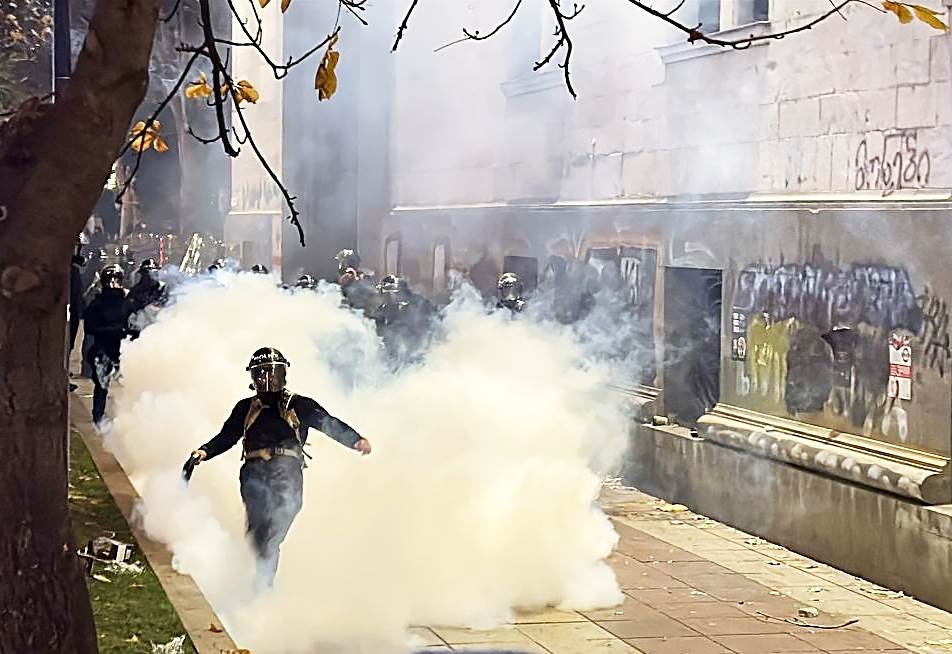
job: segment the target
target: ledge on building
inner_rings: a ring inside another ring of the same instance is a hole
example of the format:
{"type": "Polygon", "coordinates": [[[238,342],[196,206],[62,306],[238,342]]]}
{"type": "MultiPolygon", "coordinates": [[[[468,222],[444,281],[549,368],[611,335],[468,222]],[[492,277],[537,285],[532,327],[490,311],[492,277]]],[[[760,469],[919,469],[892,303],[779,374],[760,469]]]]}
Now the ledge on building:
{"type": "Polygon", "coordinates": [[[646,423],[651,422],[658,412],[658,402],[661,392],[658,388],[640,384],[623,386],[610,383],[609,388],[623,395],[625,408],[634,421],[646,423]]]}
{"type": "Polygon", "coordinates": [[[505,97],[509,98],[521,95],[543,91],[557,87],[561,87],[564,83],[564,74],[559,68],[547,71],[534,73],[521,78],[507,81],[501,84],[501,88],[505,97]]]}
{"type": "Polygon", "coordinates": [[[719,404],[711,412],[699,418],[698,433],[708,441],[739,450],[898,495],[928,504],[944,504],[952,501],[952,483],[948,458],[856,435],[839,432],[792,420],[776,417],[729,405],[719,404]]]}
{"type": "MultiPolygon", "coordinates": [[[[666,65],[723,52],[733,51],[733,48],[697,42],[680,41],[676,43],[656,48],[662,62],[666,65]]],[[[773,23],[769,21],[758,21],[712,33],[706,36],[714,37],[728,41],[752,37],[764,36],[771,33],[774,29],[773,23]]],[[[766,45],[769,40],[754,42],[751,46],[766,45]]]]}

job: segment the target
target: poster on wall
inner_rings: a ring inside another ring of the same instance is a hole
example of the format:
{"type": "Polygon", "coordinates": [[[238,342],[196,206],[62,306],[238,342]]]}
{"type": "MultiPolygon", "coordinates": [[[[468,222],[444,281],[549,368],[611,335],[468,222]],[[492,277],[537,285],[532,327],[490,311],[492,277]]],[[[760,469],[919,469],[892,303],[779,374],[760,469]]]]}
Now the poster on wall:
{"type": "Polygon", "coordinates": [[[734,308],[731,313],[732,339],[732,359],[735,361],[745,361],[747,357],[748,342],[747,341],[748,316],[746,312],[734,308]]]}
{"type": "Polygon", "coordinates": [[[889,342],[889,376],[887,388],[887,397],[905,400],[911,400],[912,378],[912,356],[911,341],[909,336],[897,332],[890,335],[889,342]]]}

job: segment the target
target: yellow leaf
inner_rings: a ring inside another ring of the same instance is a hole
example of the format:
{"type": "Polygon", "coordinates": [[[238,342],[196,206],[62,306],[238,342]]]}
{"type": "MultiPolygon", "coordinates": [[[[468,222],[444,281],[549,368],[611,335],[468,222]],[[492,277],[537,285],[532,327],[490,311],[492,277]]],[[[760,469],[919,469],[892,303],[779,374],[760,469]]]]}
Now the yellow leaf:
{"type": "Polygon", "coordinates": [[[260,94],[251,83],[246,80],[240,80],[237,84],[237,91],[241,99],[246,100],[254,104],[259,100],[260,94]]]}
{"type": "Polygon", "coordinates": [[[133,634],[130,638],[125,640],[125,642],[130,643],[138,643],[139,639],[137,635],[133,634]]]}
{"type": "Polygon", "coordinates": [[[291,0],[282,0],[281,3],[281,9],[282,13],[286,12],[291,2],[291,0]]]}
{"type": "Polygon", "coordinates": [[[264,8],[270,3],[270,0],[259,0],[260,7],[263,9],[264,8]]]}
{"type": "Polygon", "coordinates": [[[885,0],[882,4],[883,8],[887,11],[895,14],[901,23],[906,24],[912,21],[912,14],[909,10],[903,3],[890,0],[885,0]]]}
{"type": "Polygon", "coordinates": [[[153,141],[153,147],[156,152],[163,153],[168,151],[169,147],[161,136],[156,136],[153,141]]]}
{"type": "Polygon", "coordinates": [[[921,5],[912,5],[913,10],[920,21],[921,21],[940,31],[949,31],[949,26],[940,19],[939,20],[937,12],[921,5]]]}
{"type": "Polygon", "coordinates": [[[212,93],[212,89],[204,72],[200,72],[198,79],[187,86],[185,92],[186,97],[191,99],[198,98],[205,98],[210,97],[212,93]]]}
{"type": "Polygon", "coordinates": [[[337,89],[338,82],[335,70],[341,54],[332,49],[337,40],[337,34],[331,40],[318,68],[315,79],[315,89],[318,90],[318,97],[319,101],[326,100],[333,96],[337,89]]]}

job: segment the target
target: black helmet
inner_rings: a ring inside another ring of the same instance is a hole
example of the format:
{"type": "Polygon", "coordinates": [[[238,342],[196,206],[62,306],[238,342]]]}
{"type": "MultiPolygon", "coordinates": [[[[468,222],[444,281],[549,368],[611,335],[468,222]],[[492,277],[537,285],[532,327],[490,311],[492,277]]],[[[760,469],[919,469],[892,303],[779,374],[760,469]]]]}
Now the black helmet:
{"type": "Polygon", "coordinates": [[[295,287],[297,288],[312,289],[316,287],[316,283],[313,277],[308,274],[303,274],[296,280],[295,287]]]}
{"type": "Polygon", "coordinates": [[[264,347],[255,351],[246,369],[251,373],[252,383],[251,388],[259,392],[278,392],[284,390],[286,383],[286,371],[290,364],[284,356],[276,348],[264,347]]]}
{"type": "Polygon", "coordinates": [[[150,270],[154,271],[159,269],[159,266],[154,258],[147,258],[140,263],[139,270],[141,272],[145,270],[150,270]]]}
{"type": "Polygon", "coordinates": [[[122,288],[125,274],[121,266],[117,264],[112,264],[103,268],[100,273],[100,281],[103,288],[122,288]]]}
{"type": "Polygon", "coordinates": [[[353,249],[343,249],[334,257],[338,264],[338,269],[342,272],[347,268],[358,268],[360,265],[360,257],[353,249]]]}
{"type": "Polygon", "coordinates": [[[251,268],[251,272],[255,274],[265,274],[265,275],[269,274],[268,268],[260,264],[256,264],[251,268]]]}
{"type": "Polygon", "coordinates": [[[206,272],[212,273],[220,269],[224,269],[225,264],[223,259],[217,259],[209,265],[206,272]]]}
{"type": "Polygon", "coordinates": [[[382,278],[380,283],[376,285],[377,292],[386,299],[400,300],[405,296],[408,289],[407,283],[401,278],[393,274],[389,274],[382,278]]]}
{"type": "Polygon", "coordinates": [[[504,300],[509,299],[517,299],[522,297],[523,286],[519,278],[515,273],[509,272],[505,272],[499,278],[497,284],[497,289],[500,299],[504,300]]]}

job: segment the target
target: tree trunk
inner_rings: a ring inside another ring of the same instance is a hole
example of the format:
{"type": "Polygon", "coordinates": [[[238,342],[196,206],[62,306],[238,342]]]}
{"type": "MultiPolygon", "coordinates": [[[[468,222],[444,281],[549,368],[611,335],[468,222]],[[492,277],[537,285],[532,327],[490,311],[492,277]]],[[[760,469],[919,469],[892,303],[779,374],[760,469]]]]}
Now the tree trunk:
{"type": "Polygon", "coordinates": [[[70,253],[76,236],[93,209],[127,133],[132,117],[146,90],[150,50],[158,13],[158,0],[100,0],[96,8],[70,84],[52,107],[28,100],[13,118],[0,126],[0,442],[3,446],[0,458],[0,654],[96,653],[96,633],[81,568],[72,540],[68,518],[66,454],[67,414],[67,379],[63,365],[65,302],[70,253]]]}

